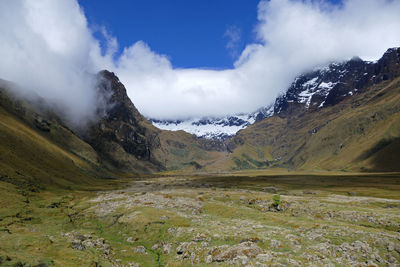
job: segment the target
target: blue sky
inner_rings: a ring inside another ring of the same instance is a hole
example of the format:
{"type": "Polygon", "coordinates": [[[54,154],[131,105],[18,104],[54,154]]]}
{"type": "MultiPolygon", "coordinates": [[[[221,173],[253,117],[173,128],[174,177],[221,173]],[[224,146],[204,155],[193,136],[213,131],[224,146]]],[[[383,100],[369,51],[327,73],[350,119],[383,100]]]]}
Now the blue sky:
{"type": "Polygon", "coordinates": [[[253,29],[257,21],[257,5],[260,0],[177,0],[167,1],[163,0],[149,1],[139,1],[79,0],[89,21],[90,25],[104,25],[112,35],[116,36],[121,47],[129,46],[137,41],[142,40],[149,44],[151,48],[159,53],[168,55],[174,67],[199,67],[222,68],[231,67],[234,60],[234,56],[242,50],[246,44],[254,41],[255,35],[253,29]],[[240,32],[241,37],[234,48],[238,51],[229,51],[226,47],[229,37],[224,34],[229,29],[235,29],[240,32]]]}
{"type": "MultiPolygon", "coordinates": [[[[98,25],[105,26],[110,33],[117,38],[121,48],[127,47],[140,40],[145,41],[152,49],[158,53],[167,55],[175,68],[187,68],[200,67],[220,69],[230,68],[239,54],[244,48],[246,44],[257,42],[254,29],[257,23],[257,6],[260,0],[159,0],[145,1],[141,0],[125,1],[93,0],[78,0],[83,9],[91,27],[98,25]],[[227,47],[230,40],[229,32],[240,38],[227,47]]],[[[331,0],[331,2],[339,2],[339,0],[331,0]]]]}

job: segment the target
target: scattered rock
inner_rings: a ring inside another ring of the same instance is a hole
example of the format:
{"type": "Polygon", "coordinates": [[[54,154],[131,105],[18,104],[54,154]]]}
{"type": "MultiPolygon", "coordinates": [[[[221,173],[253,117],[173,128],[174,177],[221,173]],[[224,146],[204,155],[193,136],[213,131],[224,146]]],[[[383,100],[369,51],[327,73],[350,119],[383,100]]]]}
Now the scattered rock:
{"type": "Polygon", "coordinates": [[[393,264],[397,263],[397,259],[393,256],[390,254],[388,256],[388,262],[393,264]]]}
{"type": "Polygon", "coordinates": [[[360,251],[366,253],[371,253],[371,248],[368,243],[367,243],[357,240],[352,243],[352,246],[358,251],[360,251]]]}
{"type": "Polygon", "coordinates": [[[213,260],[212,255],[207,255],[205,262],[208,263],[212,263],[213,260]]]}
{"type": "Polygon", "coordinates": [[[201,233],[197,233],[193,239],[192,240],[192,241],[199,242],[205,241],[209,241],[209,237],[208,239],[207,236],[205,234],[201,233]]]}
{"type": "Polygon", "coordinates": [[[398,253],[400,254],[400,244],[396,244],[394,247],[394,250],[398,253]]]}
{"type": "Polygon", "coordinates": [[[170,254],[172,250],[172,245],[168,243],[163,246],[163,250],[164,254],[170,254]]]}
{"type": "Polygon", "coordinates": [[[253,258],[262,253],[262,249],[255,244],[251,242],[244,242],[237,245],[230,247],[221,246],[214,249],[210,252],[210,255],[212,255],[212,261],[220,262],[229,261],[234,259],[239,256],[245,256],[251,258],[253,258]]]}
{"type": "Polygon", "coordinates": [[[263,262],[268,262],[272,260],[273,256],[270,254],[260,254],[256,256],[256,259],[263,262]]]}
{"type": "Polygon", "coordinates": [[[276,249],[280,248],[281,244],[281,241],[272,239],[271,242],[271,246],[275,249],[276,249]]]}
{"type": "Polygon", "coordinates": [[[143,254],[147,254],[146,252],[146,248],[143,246],[136,246],[138,247],[134,247],[134,251],[137,253],[143,254]]]}
{"type": "Polygon", "coordinates": [[[55,237],[53,236],[48,236],[50,243],[54,243],[55,241],[55,237]]]}
{"type": "Polygon", "coordinates": [[[195,243],[193,242],[184,242],[180,244],[176,249],[177,254],[182,254],[188,251],[193,247],[195,246],[195,243]]]}
{"type": "Polygon", "coordinates": [[[257,237],[253,237],[251,238],[245,238],[241,240],[241,243],[248,242],[258,243],[261,242],[261,239],[257,237]]]}
{"type": "Polygon", "coordinates": [[[71,244],[71,247],[74,249],[82,251],[86,249],[86,248],[81,242],[77,241],[73,241],[71,244]]]}
{"type": "Polygon", "coordinates": [[[390,243],[388,243],[387,247],[387,251],[390,252],[394,251],[394,245],[391,241],[390,243]]]}

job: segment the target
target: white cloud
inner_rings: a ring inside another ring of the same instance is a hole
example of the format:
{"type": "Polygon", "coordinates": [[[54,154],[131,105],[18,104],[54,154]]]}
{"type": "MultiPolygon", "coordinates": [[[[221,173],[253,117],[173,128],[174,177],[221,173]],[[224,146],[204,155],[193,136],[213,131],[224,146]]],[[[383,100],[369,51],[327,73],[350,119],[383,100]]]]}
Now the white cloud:
{"type": "Polygon", "coordinates": [[[259,24],[256,30],[259,40],[259,44],[248,44],[235,63],[235,68],[227,70],[173,69],[165,56],[158,55],[142,43],[136,44],[126,51],[135,50],[143,57],[144,63],[140,63],[139,55],[132,57],[126,52],[122,57],[124,62],[131,62],[132,67],[124,67],[118,64],[115,70],[125,84],[133,101],[145,115],[157,118],[178,118],[222,115],[253,111],[260,107],[272,103],[277,95],[288,87],[295,77],[302,72],[335,61],[342,61],[357,55],[367,60],[374,60],[379,58],[388,47],[400,46],[400,1],[376,0],[346,0],[340,7],[331,5],[324,1],[304,1],[272,0],[260,2],[258,16],[259,24]],[[137,65],[145,64],[140,71],[137,65]]]}
{"type": "Polygon", "coordinates": [[[241,40],[241,37],[242,33],[240,28],[234,25],[232,25],[228,27],[224,34],[224,37],[228,39],[226,46],[231,56],[235,58],[239,55],[240,51],[239,50],[239,44],[241,40]]]}
{"type": "Polygon", "coordinates": [[[214,116],[252,111],[273,101],[279,92],[284,91],[298,73],[332,61],[341,61],[357,55],[365,59],[378,59],[388,47],[400,46],[400,1],[378,0],[346,0],[340,7],[330,5],[323,1],[298,1],[282,0],[260,1],[258,14],[259,24],[257,28],[258,44],[248,44],[237,59],[233,69],[221,70],[191,69],[174,69],[167,56],[156,53],[144,42],[138,42],[124,49],[120,57],[115,54],[118,48],[117,40],[106,32],[104,28],[99,28],[107,41],[107,51],[102,53],[99,43],[94,37],[77,2],[69,0],[16,0],[0,2],[0,78],[17,82],[26,89],[37,93],[63,109],[66,114],[75,121],[85,120],[93,114],[97,104],[96,95],[90,73],[94,73],[102,69],[109,69],[117,74],[125,85],[133,102],[144,115],[156,118],[168,118],[173,119],[189,117],[214,116]]]}
{"type": "Polygon", "coordinates": [[[88,28],[86,19],[77,2],[66,0],[55,1],[49,0],[38,1],[34,0],[15,0],[11,1],[0,1],[0,78],[17,83],[25,92],[34,93],[46,99],[50,105],[54,106],[74,124],[79,124],[93,116],[97,105],[97,97],[94,87],[94,78],[92,74],[97,72],[98,68],[93,57],[104,58],[94,51],[100,51],[99,45],[88,28]]]}

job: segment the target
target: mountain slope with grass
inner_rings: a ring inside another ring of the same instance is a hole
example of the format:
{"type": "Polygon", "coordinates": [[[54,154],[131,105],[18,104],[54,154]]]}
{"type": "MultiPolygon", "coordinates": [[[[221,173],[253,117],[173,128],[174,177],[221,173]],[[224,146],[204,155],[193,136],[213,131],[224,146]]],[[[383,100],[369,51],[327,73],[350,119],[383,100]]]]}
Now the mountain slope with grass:
{"type": "Polygon", "coordinates": [[[256,123],[241,131],[230,141],[228,146],[232,154],[233,168],[239,169],[277,167],[292,169],[322,170],[367,171],[399,171],[400,167],[398,163],[400,152],[399,140],[400,134],[400,48],[388,50],[378,62],[372,63],[354,59],[341,65],[333,64],[328,68],[300,76],[292,85],[286,93],[277,99],[273,116],[256,123]]]}
{"type": "Polygon", "coordinates": [[[192,135],[182,131],[175,132],[163,131],[156,128],[140,114],[126,94],[125,88],[113,73],[103,70],[98,76],[100,77],[98,86],[99,94],[108,95],[107,111],[99,111],[99,119],[79,127],[71,126],[38,96],[22,97],[16,94],[11,83],[4,81],[0,84],[0,118],[1,158],[0,162],[2,179],[12,179],[32,180],[47,184],[64,184],[84,182],[94,178],[115,177],[125,174],[151,173],[169,169],[198,169],[223,153],[225,149],[221,142],[201,140],[192,135]]]}

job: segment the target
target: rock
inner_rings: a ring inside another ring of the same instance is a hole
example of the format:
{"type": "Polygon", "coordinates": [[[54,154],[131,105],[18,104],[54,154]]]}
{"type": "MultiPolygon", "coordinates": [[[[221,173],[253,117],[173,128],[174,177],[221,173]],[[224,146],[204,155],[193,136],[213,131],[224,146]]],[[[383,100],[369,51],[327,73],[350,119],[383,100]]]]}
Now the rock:
{"type": "Polygon", "coordinates": [[[219,247],[211,251],[211,256],[212,254],[213,261],[220,262],[232,260],[239,256],[245,256],[249,258],[253,258],[262,253],[262,249],[255,244],[251,242],[244,242],[237,245],[230,247],[227,248],[219,247]]]}
{"type": "Polygon", "coordinates": [[[379,263],[383,263],[384,260],[379,256],[381,255],[375,254],[374,253],[373,258],[379,263]]]}
{"type": "Polygon", "coordinates": [[[172,245],[168,243],[163,246],[163,250],[164,254],[170,254],[172,249],[172,245]]]}
{"type": "Polygon", "coordinates": [[[166,254],[170,254],[170,253],[172,249],[172,247],[170,243],[161,242],[163,243],[153,245],[151,249],[153,250],[162,249],[165,255],[166,254]]]}
{"type": "Polygon", "coordinates": [[[277,212],[278,211],[282,211],[282,212],[286,210],[290,207],[290,204],[288,202],[284,202],[280,204],[276,207],[277,212]]]}
{"type": "Polygon", "coordinates": [[[377,265],[371,261],[370,260],[366,262],[366,265],[369,267],[377,267],[377,265]]]}
{"type": "Polygon", "coordinates": [[[247,202],[248,201],[246,197],[244,196],[240,196],[239,201],[242,202],[247,202]]]}
{"type": "Polygon", "coordinates": [[[393,264],[396,263],[397,263],[397,261],[395,257],[390,254],[388,256],[388,262],[393,264]]]}
{"type": "Polygon", "coordinates": [[[212,263],[213,259],[211,255],[207,255],[206,260],[205,258],[205,262],[209,264],[210,263],[212,263]]]}
{"type": "Polygon", "coordinates": [[[256,199],[250,199],[249,201],[248,199],[248,204],[251,205],[255,204],[256,203],[256,199]]]}
{"type": "Polygon", "coordinates": [[[278,249],[281,245],[281,242],[277,240],[273,240],[275,239],[271,240],[271,245],[274,249],[278,249]]]}
{"type": "Polygon", "coordinates": [[[400,254],[400,244],[396,244],[394,247],[394,250],[398,253],[400,254]]]}
{"type": "Polygon", "coordinates": [[[136,246],[138,247],[134,247],[134,251],[137,253],[143,254],[147,254],[146,252],[146,248],[143,246],[136,246]]]}
{"type": "Polygon", "coordinates": [[[151,248],[152,250],[156,250],[160,248],[161,247],[163,246],[160,244],[154,244],[151,248]]]}
{"type": "Polygon", "coordinates": [[[98,239],[94,241],[94,245],[97,246],[103,246],[101,245],[105,244],[105,239],[103,238],[98,238],[98,239]]]}
{"type": "Polygon", "coordinates": [[[367,243],[357,240],[352,243],[352,246],[358,251],[360,251],[366,253],[370,253],[371,251],[371,249],[368,243],[367,243]]]}
{"type": "Polygon", "coordinates": [[[71,247],[74,249],[82,251],[86,249],[86,248],[81,242],[77,241],[73,241],[71,244],[71,247]]]}
{"type": "Polygon", "coordinates": [[[180,244],[176,249],[177,254],[183,254],[183,253],[188,251],[189,250],[193,247],[194,247],[196,243],[192,242],[184,242],[180,244]]]}
{"type": "Polygon", "coordinates": [[[394,251],[394,245],[391,241],[390,243],[388,243],[387,247],[387,251],[390,252],[394,251]]]}
{"type": "Polygon", "coordinates": [[[197,233],[196,236],[191,240],[197,242],[208,241],[208,239],[206,235],[202,233],[197,233]]]}
{"type": "Polygon", "coordinates": [[[54,243],[55,241],[55,237],[51,236],[47,237],[49,238],[50,243],[54,243]]]}
{"type": "Polygon", "coordinates": [[[249,260],[247,256],[238,256],[232,261],[236,262],[240,262],[239,263],[244,266],[245,265],[249,262],[249,260]]]}
{"type": "Polygon", "coordinates": [[[95,247],[96,246],[95,243],[90,240],[86,240],[81,243],[86,247],[95,247]]]}
{"type": "Polygon", "coordinates": [[[241,243],[247,242],[260,243],[261,241],[261,239],[257,237],[253,237],[255,238],[245,238],[241,240],[241,243]]]}
{"type": "Polygon", "coordinates": [[[267,262],[272,260],[273,256],[270,254],[260,254],[256,256],[256,259],[263,262],[267,262]]]}

